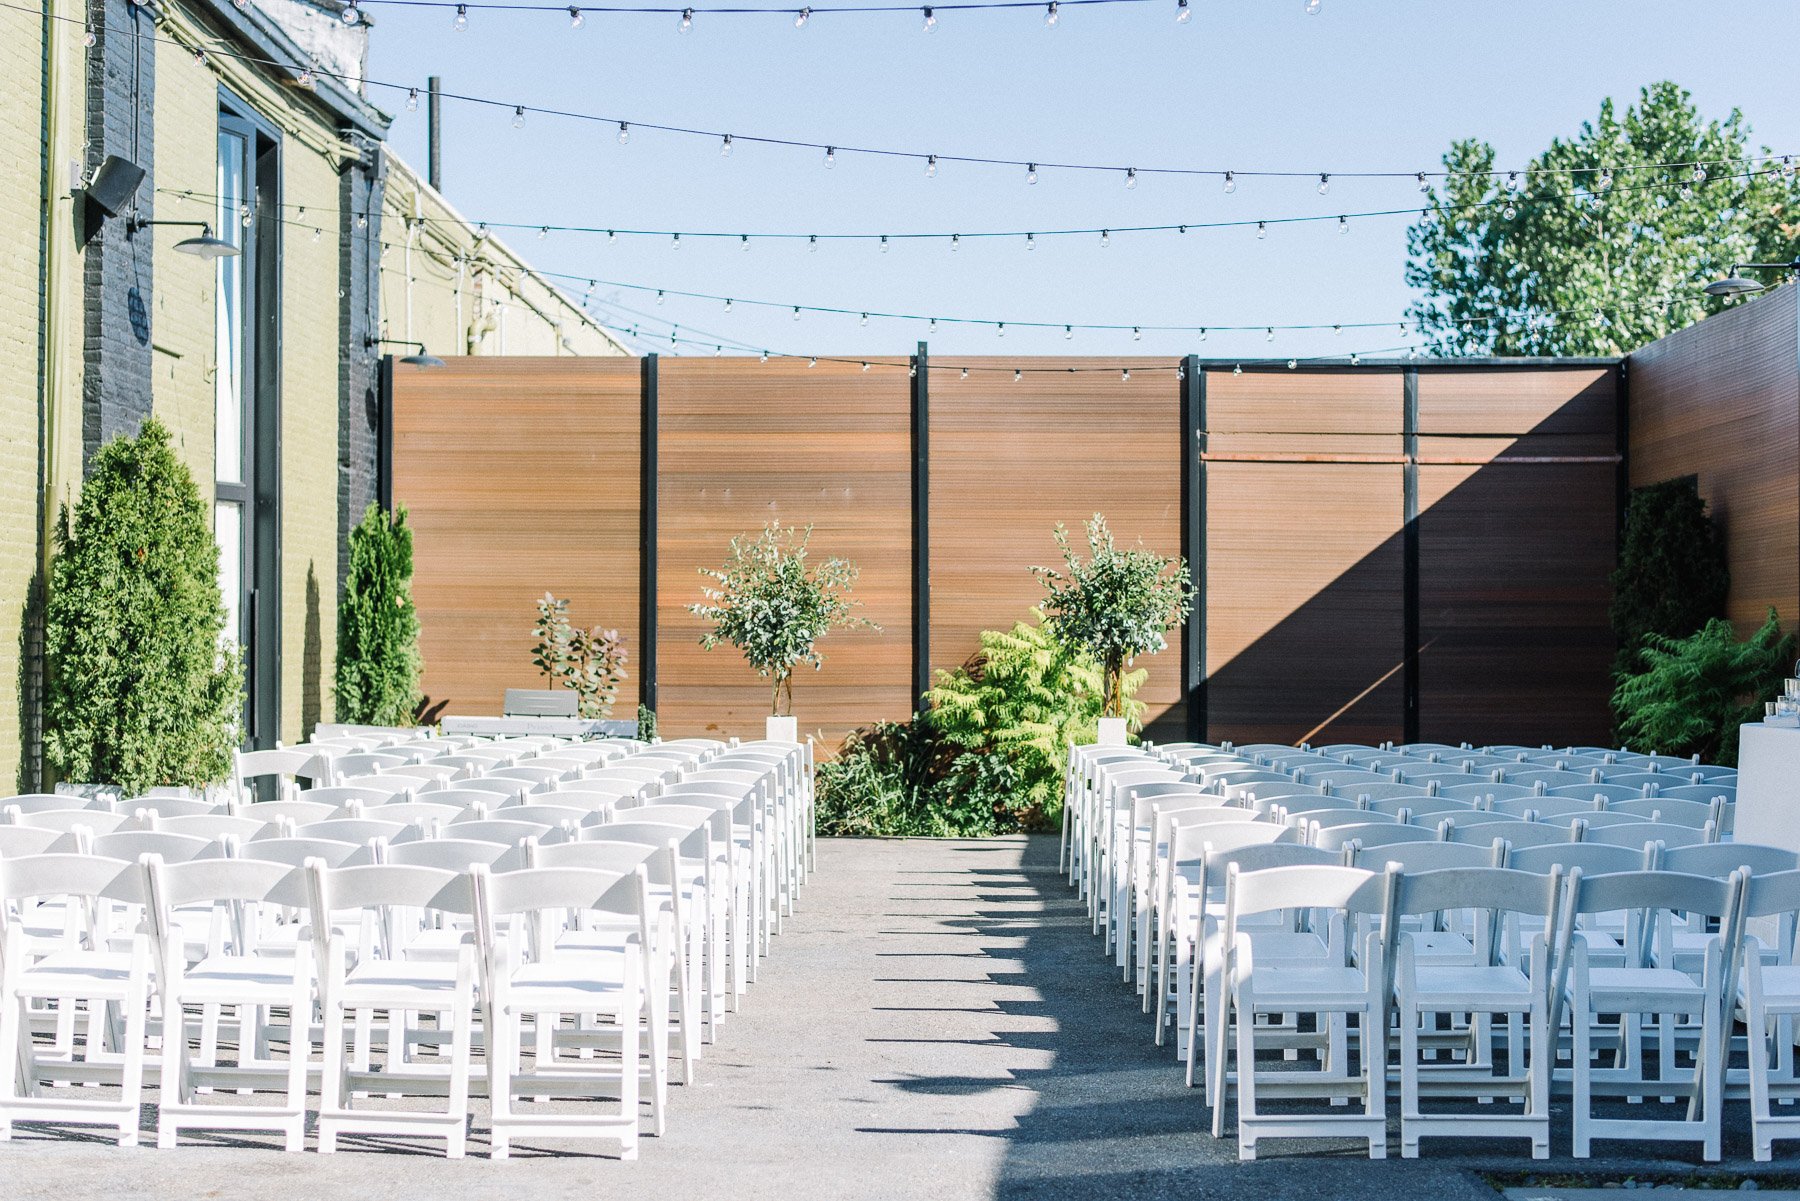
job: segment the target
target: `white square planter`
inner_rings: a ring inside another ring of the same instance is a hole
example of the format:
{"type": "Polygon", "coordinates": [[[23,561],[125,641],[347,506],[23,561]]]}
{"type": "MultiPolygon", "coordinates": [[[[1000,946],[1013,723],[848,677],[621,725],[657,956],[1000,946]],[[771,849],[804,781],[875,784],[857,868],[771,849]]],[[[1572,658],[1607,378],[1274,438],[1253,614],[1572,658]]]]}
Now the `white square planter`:
{"type": "Polygon", "coordinates": [[[766,732],[765,736],[768,741],[793,743],[798,742],[797,731],[797,718],[793,716],[771,716],[766,719],[766,732]]]}
{"type": "Polygon", "coordinates": [[[1127,723],[1125,718],[1101,717],[1098,723],[1097,745],[1106,746],[1124,746],[1128,744],[1127,723]]]}

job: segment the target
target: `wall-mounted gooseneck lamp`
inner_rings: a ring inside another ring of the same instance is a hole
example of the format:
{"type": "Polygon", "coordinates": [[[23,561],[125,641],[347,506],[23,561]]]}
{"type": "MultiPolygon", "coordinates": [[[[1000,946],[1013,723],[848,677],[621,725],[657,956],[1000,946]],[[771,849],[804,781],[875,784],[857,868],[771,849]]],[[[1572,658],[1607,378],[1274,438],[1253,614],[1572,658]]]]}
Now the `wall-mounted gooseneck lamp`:
{"type": "Polygon", "coordinates": [[[1726,298],[1750,295],[1767,290],[1770,285],[1759,280],[1749,278],[1740,273],[1748,271],[1800,272],[1800,255],[1788,263],[1748,263],[1734,264],[1726,277],[1706,284],[1703,290],[1707,295],[1726,298]]]}

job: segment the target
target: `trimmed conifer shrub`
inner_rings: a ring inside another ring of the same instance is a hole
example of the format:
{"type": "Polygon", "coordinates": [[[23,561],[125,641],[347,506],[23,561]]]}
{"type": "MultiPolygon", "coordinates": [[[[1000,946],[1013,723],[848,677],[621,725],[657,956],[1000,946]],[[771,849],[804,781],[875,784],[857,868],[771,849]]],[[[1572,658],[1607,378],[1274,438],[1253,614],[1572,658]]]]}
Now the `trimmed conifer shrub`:
{"type": "Polygon", "coordinates": [[[1701,629],[1708,621],[1723,614],[1730,583],[1725,544],[1698,491],[1697,478],[1690,476],[1635,488],[1629,496],[1616,569],[1612,576],[1613,596],[1610,616],[1619,651],[1615,669],[1620,676],[1643,670],[1641,651],[1649,635],[1681,639],[1701,629]]]}
{"type": "Polygon", "coordinates": [[[349,536],[349,568],[339,606],[337,654],[334,694],[338,722],[400,727],[415,724],[422,700],[420,685],[423,664],[418,642],[420,625],[410,588],[413,570],[413,538],[404,505],[390,514],[372,502],[349,536]]]}
{"type": "Polygon", "coordinates": [[[220,640],[227,620],[219,585],[219,553],[205,502],[189,470],[175,455],[167,428],[152,417],[134,438],[118,437],[100,449],[72,513],[66,505],[59,514],[45,618],[46,685],[44,746],[47,762],[65,781],[119,786],[128,796],[162,785],[200,786],[225,779],[241,733],[242,667],[235,645],[220,640]]]}

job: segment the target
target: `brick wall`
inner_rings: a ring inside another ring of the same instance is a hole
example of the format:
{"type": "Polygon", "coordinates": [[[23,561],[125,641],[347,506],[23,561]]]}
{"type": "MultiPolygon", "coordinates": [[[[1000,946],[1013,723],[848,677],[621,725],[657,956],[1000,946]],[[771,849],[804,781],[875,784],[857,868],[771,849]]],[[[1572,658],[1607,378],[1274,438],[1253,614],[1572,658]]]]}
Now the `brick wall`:
{"type": "MultiPolygon", "coordinates": [[[[0,275],[0,525],[7,533],[0,541],[0,680],[9,684],[21,678],[20,629],[36,568],[38,513],[38,386],[42,328],[40,306],[44,129],[37,121],[10,120],[0,124],[0,261],[9,265],[0,275]]],[[[0,10],[0,112],[22,114],[37,111],[42,101],[42,20],[31,14],[0,10]]],[[[0,703],[0,791],[7,789],[19,778],[23,704],[0,703]]]]}

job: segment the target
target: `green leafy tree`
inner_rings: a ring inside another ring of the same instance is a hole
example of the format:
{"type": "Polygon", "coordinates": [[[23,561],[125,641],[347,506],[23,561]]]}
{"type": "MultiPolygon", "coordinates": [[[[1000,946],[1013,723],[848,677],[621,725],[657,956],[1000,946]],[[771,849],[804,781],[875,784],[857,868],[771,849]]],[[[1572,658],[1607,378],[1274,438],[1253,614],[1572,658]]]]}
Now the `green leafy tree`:
{"type": "Polygon", "coordinates": [[[1628,745],[1683,756],[1698,754],[1704,762],[1730,766],[1736,763],[1740,725],[1761,716],[1764,704],[1775,696],[1795,657],[1795,637],[1782,634],[1775,610],[1771,608],[1764,624],[1746,641],[1739,641],[1730,622],[1720,617],[1709,621],[1697,632],[1683,639],[1650,634],[1642,650],[1644,670],[1621,678],[1613,698],[1622,737],[1628,745]]]}
{"type": "MultiPolygon", "coordinates": [[[[979,652],[956,671],[938,671],[927,720],[961,754],[950,763],[950,795],[977,817],[985,816],[988,834],[1002,828],[1045,829],[1059,822],[1068,744],[1093,742],[1107,687],[1100,667],[1084,649],[1056,636],[1040,611],[1033,610],[1034,622],[1019,622],[1009,631],[982,631],[979,652]]],[[[1142,669],[1121,674],[1118,684],[1122,715],[1137,721],[1145,707],[1131,698],[1148,674],[1142,669]]]]}
{"type": "Polygon", "coordinates": [[[539,668],[554,687],[558,683],[577,692],[579,716],[591,719],[610,717],[627,674],[625,666],[628,657],[622,634],[616,629],[574,627],[568,618],[569,602],[548,592],[536,602],[538,615],[534,628],[533,665],[539,668]]]}
{"type": "Polygon", "coordinates": [[[423,699],[420,688],[423,665],[419,644],[420,624],[411,589],[413,569],[413,537],[403,505],[390,514],[372,502],[349,536],[349,568],[339,606],[336,675],[334,693],[338,721],[385,726],[413,725],[423,699]]]}
{"type": "Polygon", "coordinates": [[[1156,653],[1166,648],[1166,632],[1180,625],[1191,612],[1194,591],[1185,559],[1167,559],[1145,548],[1119,550],[1103,516],[1096,514],[1086,525],[1089,558],[1084,561],[1070,545],[1066,528],[1058,524],[1054,535],[1065,560],[1065,570],[1043,567],[1031,568],[1048,593],[1041,608],[1053,636],[1071,648],[1087,652],[1100,665],[1103,682],[1103,714],[1109,717],[1128,717],[1123,682],[1126,665],[1138,655],[1156,653]]]}
{"type": "Polygon", "coordinates": [[[99,450],[72,514],[65,506],[58,518],[45,624],[47,678],[45,748],[48,762],[62,778],[78,782],[117,785],[129,796],[160,785],[200,786],[225,779],[239,737],[243,675],[236,648],[220,640],[227,621],[219,584],[219,558],[208,507],[187,468],[175,455],[166,427],[150,418],[135,438],[118,437],[99,450]]]}
{"type": "Polygon", "coordinates": [[[689,606],[690,611],[713,623],[700,642],[708,651],[725,642],[737,647],[758,674],[771,681],[771,712],[779,716],[791,712],[793,669],[803,663],[820,669],[823,659],[815,644],[831,629],[861,626],[879,630],[876,624],[853,614],[859,603],[849,595],[860,572],[850,561],[833,557],[809,568],[808,545],[813,528],[782,527],[778,522],[769,524],[759,535],[733,537],[724,566],[700,571],[713,582],[702,587],[703,601],[689,606]]]}
{"type": "Polygon", "coordinates": [[[1611,624],[1618,643],[1617,675],[1641,671],[1640,649],[1649,634],[1682,638],[1723,612],[1729,587],[1729,572],[1725,544],[1698,491],[1697,480],[1692,476],[1634,488],[1628,501],[1619,554],[1619,564],[1612,577],[1611,624]]]}
{"type": "Polygon", "coordinates": [[[1500,169],[1494,147],[1476,138],[1455,142],[1442,160],[1449,177],[1424,198],[1422,218],[1410,228],[1407,283],[1424,294],[1410,311],[1438,354],[1613,355],[1644,345],[1718,310],[1727,302],[1703,295],[1698,285],[1741,261],[1790,261],[1800,249],[1800,188],[1790,164],[1750,148],[1748,123],[1736,109],[1721,120],[1704,120],[1686,91],[1666,80],[1644,88],[1636,104],[1619,113],[1610,98],[1573,139],[1558,139],[1518,172],[1500,169]]]}

